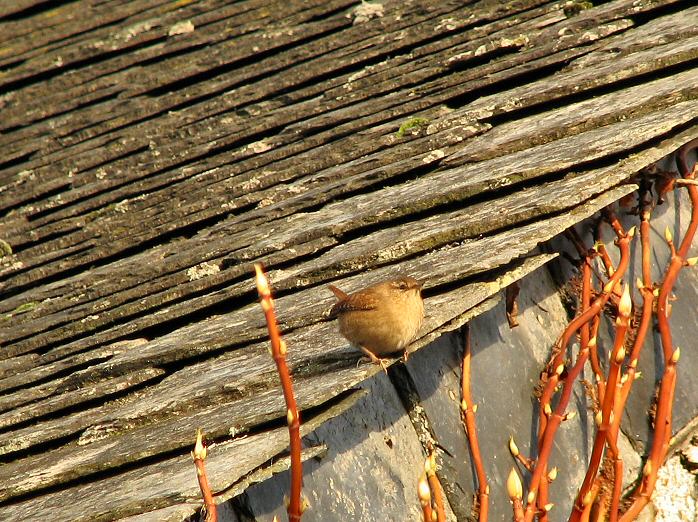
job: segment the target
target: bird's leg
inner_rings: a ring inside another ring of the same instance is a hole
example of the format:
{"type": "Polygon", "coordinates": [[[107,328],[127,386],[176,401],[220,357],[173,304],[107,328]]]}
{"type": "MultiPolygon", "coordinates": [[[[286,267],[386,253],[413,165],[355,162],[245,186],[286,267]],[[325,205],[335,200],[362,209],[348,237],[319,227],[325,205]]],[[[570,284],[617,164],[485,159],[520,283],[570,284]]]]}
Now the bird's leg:
{"type": "Polygon", "coordinates": [[[379,365],[387,375],[387,359],[382,359],[378,357],[372,352],[368,349],[362,346],[358,346],[364,354],[369,357],[370,360],[375,364],[379,365]]]}

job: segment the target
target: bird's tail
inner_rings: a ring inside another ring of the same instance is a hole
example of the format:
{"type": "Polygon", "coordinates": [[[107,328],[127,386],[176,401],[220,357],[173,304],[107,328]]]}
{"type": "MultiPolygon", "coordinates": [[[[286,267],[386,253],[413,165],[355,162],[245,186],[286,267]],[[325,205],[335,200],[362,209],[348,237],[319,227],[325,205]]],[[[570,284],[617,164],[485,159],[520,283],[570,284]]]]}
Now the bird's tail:
{"type": "Polygon", "coordinates": [[[337,299],[341,301],[347,298],[348,294],[344,292],[335,286],[331,284],[326,285],[334,294],[337,298],[337,299]]]}

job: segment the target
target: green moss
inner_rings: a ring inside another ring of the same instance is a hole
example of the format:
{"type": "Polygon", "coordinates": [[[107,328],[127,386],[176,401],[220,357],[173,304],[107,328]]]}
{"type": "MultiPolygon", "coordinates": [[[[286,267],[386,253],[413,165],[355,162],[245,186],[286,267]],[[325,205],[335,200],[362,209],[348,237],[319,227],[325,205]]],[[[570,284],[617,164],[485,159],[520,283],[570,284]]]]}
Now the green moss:
{"type": "Polygon", "coordinates": [[[593,7],[593,3],[588,1],[578,0],[572,0],[567,2],[563,6],[563,11],[567,18],[574,16],[578,14],[582,11],[593,7]]]}
{"type": "Polygon", "coordinates": [[[32,310],[37,307],[40,303],[35,301],[33,302],[28,302],[20,305],[10,312],[4,315],[2,319],[9,319],[16,315],[28,312],[32,310]]]}
{"type": "Polygon", "coordinates": [[[0,239],[0,258],[12,255],[13,252],[10,244],[4,240],[0,239]]]}
{"type": "Polygon", "coordinates": [[[395,135],[399,138],[404,137],[408,133],[409,133],[413,130],[418,129],[428,124],[430,120],[423,118],[418,117],[414,117],[409,119],[401,125],[399,129],[395,135]]]}

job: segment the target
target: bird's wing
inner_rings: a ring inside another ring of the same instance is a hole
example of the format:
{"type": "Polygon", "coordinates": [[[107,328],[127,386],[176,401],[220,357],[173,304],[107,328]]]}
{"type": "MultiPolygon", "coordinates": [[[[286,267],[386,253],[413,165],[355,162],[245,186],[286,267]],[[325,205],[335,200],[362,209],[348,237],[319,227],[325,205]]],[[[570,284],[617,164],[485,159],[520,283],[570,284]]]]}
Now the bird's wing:
{"type": "Polygon", "coordinates": [[[371,310],[377,308],[378,304],[378,299],[375,297],[369,296],[365,294],[356,294],[348,295],[344,298],[339,300],[332,308],[329,315],[331,319],[344,312],[359,310],[371,310]]]}

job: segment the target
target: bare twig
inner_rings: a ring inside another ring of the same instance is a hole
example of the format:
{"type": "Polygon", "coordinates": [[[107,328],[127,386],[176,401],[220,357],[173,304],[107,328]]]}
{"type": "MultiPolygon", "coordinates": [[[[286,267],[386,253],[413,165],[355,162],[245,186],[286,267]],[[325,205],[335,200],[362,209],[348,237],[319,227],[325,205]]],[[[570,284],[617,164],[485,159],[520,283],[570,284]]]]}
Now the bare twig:
{"type": "Polygon", "coordinates": [[[418,483],[418,496],[422,507],[423,519],[424,522],[433,522],[433,512],[431,502],[431,493],[425,471],[423,472],[418,483]]]}
{"type": "MultiPolygon", "coordinates": [[[[620,519],[621,522],[629,522],[635,518],[649,501],[656,482],[658,470],[665,460],[672,433],[672,409],[676,380],[676,368],[680,355],[680,348],[674,348],[669,322],[670,308],[669,300],[675,283],[682,268],[696,263],[696,258],[688,259],[686,257],[698,229],[698,186],[692,184],[684,185],[688,192],[692,206],[691,220],[678,250],[674,246],[673,236],[667,227],[665,234],[665,238],[671,253],[671,257],[657,296],[657,325],[660,335],[665,367],[659,387],[654,424],[654,434],[648,457],[643,468],[643,476],[640,484],[631,496],[633,502],[620,519]]],[[[685,179],[695,179],[697,166],[689,173],[685,157],[688,149],[685,145],[677,153],[677,162],[680,172],[685,179]]],[[[686,145],[695,146],[698,140],[686,145]]]]}
{"type": "Polygon", "coordinates": [[[195,447],[192,453],[196,469],[198,482],[201,490],[204,501],[204,506],[206,514],[206,522],[217,522],[217,510],[208,481],[204,464],[207,454],[207,450],[203,443],[203,437],[201,429],[197,430],[195,447]]]}
{"type": "Polygon", "coordinates": [[[425,471],[437,516],[437,522],[445,522],[446,518],[441,485],[436,474],[436,460],[435,453],[432,451],[425,461],[425,471]]]}
{"type": "Polygon", "coordinates": [[[483,522],[488,519],[489,497],[489,489],[480,450],[475,419],[476,406],[473,402],[471,392],[471,350],[470,331],[469,324],[465,324],[462,330],[465,344],[462,366],[461,391],[461,417],[466,433],[470,447],[472,459],[476,472],[478,484],[478,498],[479,510],[478,521],[483,522]]]}
{"type": "Polygon", "coordinates": [[[510,328],[513,328],[519,325],[518,320],[518,315],[519,309],[517,300],[520,290],[520,286],[518,282],[514,282],[506,287],[505,291],[506,299],[506,316],[510,328]]]}
{"type": "Polygon", "coordinates": [[[513,517],[514,522],[522,522],[524,519],[524,513],[522,500],[523,492],[523,488],[522,483],[515,468],[512,468],[508,476],[506,484],[508,495],[512,503],[513,517]]]}
{"type": "Polygon", "coordinates": [[[304,505],[301,500],[302,470],[301,453],[300,420],[290,374],[286,361],[286,343],[281,339],[275,313],[274,305],[268,281],[261,264],[257,262],[254,266],[256,274],[256,284],[265,316],[271,343],[272,355],[276,364],[280,379],[287,410],[287,420],[290,442],[291,472],[291,485],[287,512],[290,522],[301,521],[304,505]]]}
{"type": "Polygon", "coordinates": [[[620,386],[621,366],[626,357],[625,342],[625,336],[629,327],[632,305],[628,286],[625,286],[620,302],[616,324],[615,340],[610,359],[610,366],[606,384],[606,391],[602,400],[601,409],[596,416],[597,431],[587,472],[575,503],[575,511],[570,520],[578,520],[577,516],[583,511],[585,497],[590,492],[600,466],[604,448],[607,443],[611,446],[612,455],[617,456],[616,442],[617,432],[614,437],[611,427],[619,425],[620,419],[616,419],[614,414],[616,393],[620,386]]]}
{"type": "MultiPolygon", "coordinates": [[[[575,378],[581,371],[588,356],[589,349],[595,349],[595,343],[590,339],[591,346],[580,346],[580,351],[576,363],[564,378],[563,389],[554,411],[551,405],[552,398],[565,370],[564,357],[566,348],[573,335],[600,314],[608,300],[614,292],[616,286],[625,273],[629,263],[629,245],[634,235],[634,228],[626,234],[611,213],[612,226],[618,235],[617,245],[621,252],[621,257],[618,268],[614,270],[608,282],[604,285],[603,292],[586,308],[581,310],[578,316],[571,321],[555,345],[553,356],[541,378],[544,384],[540,399],[539,430],[539,453],[533,469],[526,501],[525,518],[526,522],[531,522],[537,513],[546,513],[548,504],[543,504],[537,500],[541,487],[546,491],[547,484],[543,484],[547,471],[547,463],[553,444],[555,432],[562,421],[570,418],[571,414],[565,413],[575,378]]],[[[595,471],[586,487],[587,492],[590,487],[596,472],[595,471]]],[[[623,345],[624,337],[619,344],[623,345]]],[[[603,446],[598,451],[603,451],[603,446]]]]}

